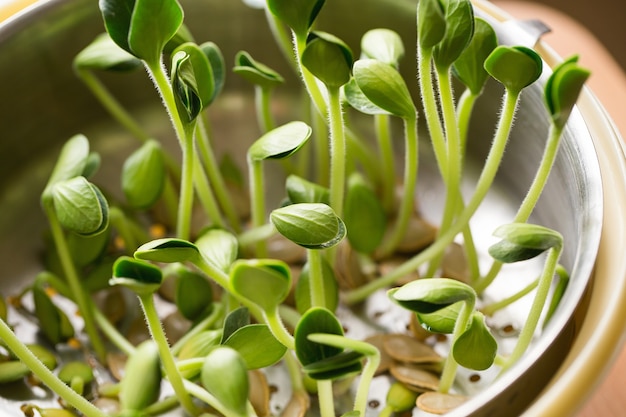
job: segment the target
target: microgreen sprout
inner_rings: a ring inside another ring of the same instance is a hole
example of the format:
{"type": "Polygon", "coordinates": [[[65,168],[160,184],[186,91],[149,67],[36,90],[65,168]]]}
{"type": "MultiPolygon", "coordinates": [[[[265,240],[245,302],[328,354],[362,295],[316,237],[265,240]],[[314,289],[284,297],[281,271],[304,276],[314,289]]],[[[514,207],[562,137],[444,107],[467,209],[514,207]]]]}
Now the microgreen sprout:
{"type": "MultiPolygon", "coordinates": [[[[422,352],[423,369],[411,366],[389,370],[393,378],[381,416],[410,411],[415,407],[440,413],[466,401],[467,397],[451,392],[459,366],[480,371],[499,366],[504,373],[528,350],[542,316],[546,326],[565,293],[570,275],[558,262],[565,242],[557,231],[527,223],[549,176],[566,123],[588,74],[574,55],[555,68],[543,89],[551,127],[543,156],[533,182],[513,221],[494,230],[501,241],[487,249],[494,260],[490,270],[482,277],[469,223],[494,184],[523,91],[544,72],[541,57],[529,47],[499,45],[492,26],[476,16],[470,0],[420,0],[417,6],[417,86],[436,164],[447,194],[438,229],[429,224],[434,239],[407,250],[415,222],[424,222],[415,198],[418,185],[418,113],[413,98],[417,96],[399,68],[405,41],[393,30],[378,27],[363,34],[356,62],[349,44],[331,33],[313,28],[325,0],[268,0],[261,5],[280,47],[298,72],[309,99],[306,117],[276,126],[271,92],[286,80],[267,64],[252,58],[257,51],[238,51],[232,71],[254,85],[260,137],[246,150],[248,185],[236,157],[215,153],[213,131],[207,114],[225,86],[226,68],[221,49],[213,42],[196,43],[184,22],[184,11],[177,0],[99,0],[105,30],[74,58],[74,71],[116,121],[142,142],[123,161],[120,187],[122,202],[107,198],[115,190],[101,189],[93,182],[101,161],[82,134],[67,140],[40,198],[54,245],[46,255],[45,268],[23,294],[32,293],[34,316],[50,344],[71,344],[81,330],[57,303],[63,298],[77,305],[95,357],[104,365],[107,353],[101,334],[128,358],[120,382],[107,388],[99,384],[87,362],[57,364],[54,354],[21,343],[7,323],[10,310],[0,297],[0,383],[19,381],[34,375],[59,395],[62,403],[89,417],[154,415],[180,405],[190,416],[201,416],[206,405],[225,417],[249,417],[269,413],[269,390],[257,370],[279,365],[287,369],[294,393],[284,414],[306,415],[311,405],[309,394],[316,393],[321,417],[335,417],[334,387],[355,383],[353,408],[342,415],[365,417],[370,387],[384,356],[399,358],[408,349],[422,352]],[[449,335],[450,349],[445,359],[413,338],[405,350],[354,339],[342,318],[362,311],[353,307],[376,291],[398,284],[386,293],[396,305],[414,314],[417,331],[449,335]],[[168,115],[180,150],[180,162],[166,152],[166,143],[149,135],[97,77],[97,71],[127,71],[144,65],[168,115]],[[471,196],[465,202],[460,191],[472,112],[490,77],[505,87],[502,106],[491,146],[471,196]],[[134,345],[96,304],[90,295],[110,287],[125,287],[137,295],[151,338],[134,345]],[[505,263],[521,262],[544,254],[545,262],[541,275],[516,293],[485,305],[482,295],[505,263]],[[533,302],[511,355],[501,356],[486,317],[535,291],[533,302]],[[466,283],[445,276],[444,254],[460,234],[470,277],[466,283]],[[176,311],[171,317],[190,328],[170,346],[155,299],[158,293],[176,311]],[[377,154],[349,123],[352,110],[373,116],[377,154]],[[114,414],[100,410],[85,399],[96,385],[100,394],[119,398],[120,410],[114,414]],[[267,159],[285,162],[286,180],[269,185],[264,182],[267,159]],[[394,118],[400,118],[404,128],[403,165],[394,158],[394,118]],[[282,259],[270,258],[271,237],[293,250],[282,259]],[[285,192],[279,207],[267,207],[270,187],[285,192]],[[399,373],[414,371],[424,377],[418,383],[403,381],[399,373]],[[165,207],[165,231],[151,233],[144,225],[158,226],[165,207]],[[465,87],[458,102],[453,90],[453,75],[465,87]],[[162,399],[162,381],[169,383],[176,395],[162,399]],[[311,136],[317,137],[313,154],[301,152],[311,136]],[[260,406],[253,392],[257,384],[264,389],[260,406]],[[344,278],[345,268],[354,268],[359,279],[344,278]],[[246,207],[235,206],[238,191],[246,207]],[[413,389],[439,391],[420,396],[413,389]],[[404,168],[400,182],[396,177],[396,166],[404,168]]],[[[25,412],[54,416],[48,410],[28,404],[25,412]]]]}

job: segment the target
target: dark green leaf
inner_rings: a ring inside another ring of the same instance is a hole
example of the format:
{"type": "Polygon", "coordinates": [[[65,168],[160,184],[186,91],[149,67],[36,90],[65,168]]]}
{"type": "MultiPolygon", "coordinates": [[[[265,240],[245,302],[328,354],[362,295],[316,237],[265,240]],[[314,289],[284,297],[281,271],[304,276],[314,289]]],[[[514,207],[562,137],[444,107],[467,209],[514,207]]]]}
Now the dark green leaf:
{"type": "Polygon", "coordinates": [[[281,303],[285,300],[291,288],[291,274],[288,265],[279,260],[238,260],[232,266],[230,274],[231,289],[236,293],[255,303],[265,311],[272,311],[281,303]]]}
{"type": "Polygon", "coordinates": [[[319,12],[326,0],[267,0],[267,6],[272,13],[281,20],[293,30],[299,38],[304,38],[308,32],[319,12]]]}
{"type": "Polygon", "coordinates": [[[237,329],[224,343],[224,345],[233,348],[241,355],[245,362],[248,369],[258,369],[270,366],[278,362],[285,354],[287,348],[279,342],[265,324],[252,324],[237,329]]]}
{"type": "Polygon", "coordinates": [[[248,151],[248,159],[255,161],[259,161],[267,159],[282,159],[290,156],[299,150],[306,142],[309,138],[312,132],[311,127],[305,123],[300,121],[293,121],[273,129],[262,136],[254,142],[248,151]]]}
{"type": "MultiPolygon", "coordinates": [[[[326,307],[331,311],[335,311],[339,302],[339,290],[338,285],[333,268],[326,259],[322,257],[322,276],[324,291],[324,298],[326,307]]],[[[295,288],[295,301],[297,310],[303,315],[311,306],[310,267],[308,262],[303,267],[295,288]]]]}
{"type": "Polygon", "coordinates": [[[330,190],[326,187],[320,185],[309,181],[301,177],[294,175],[287,176],[286,185],[286,189],[289,200],[292,203],[318,203],[329,204],[330,196],[330,190]]]}
{"type": "Polygon", "coordinates": [[[224,343],[234,332],[240,328],[250,324],[250,314],[248,309],[244,307],[240,307],[230,312],[228,315],[227,315],[223,325],[222,339],[220,344],[224,343]]]}
{"type": "Polygon", "coordinates": [[[195,44],[189,42],[179,46],[173,53],[172,62],[172,85],[174,90],[176,102],[179,112],[183,114],[187,123],[194,120],[202,110],[209,106],[215,95],[215,87],[211,64],[208,58],[202,49],[195,44]]]}
{"type": "Polygon", "coordinates": [[[270,214],[270,219],[278,231],[284,236],[295,243],[309,249],[322,249],[331,247],[339,243],[346,236],[346,229],[344,223],[334,212],[330,207],[325,204],[317,203],[301,203],[287,206],[276,209],[270,214]]]}
{"type": "Polygon", "coordinates": [[[470,286],[459,281],[447,278],[425,278],[413,281],[398,288],[389,291],[390,297],[401,306],[417,313],[431,313],[461,301],[470,301],[474,302],[476,298],[476,293],[470,286]]]}
{"type": "Polygon", "coordinates": [[[90,235],[102,232],[108,226],[108,204],[97,187],[81,176],[66,180],[55,183],[52,189],[52,200],[54,205],[55,211],[60,223],[67,229],[73,232],[84,235],[90,235]]]}
{"type": "Polygon", "coordinates": [[[449,68],[460,55],[467,46],[472,38],[474,30],[474,20],[473,7],[470,0],[446,0],[444,3],[444,10],[446,23],[445,34],[442,40],[434,47],[433,54],[435,65],[439,68],[445,69],[449,68]]]}
{"type": "Polygon", "coordinates": [[[96,37],[89,45],[76,55],[73,62],[75,67],[79,69],[91,70],[120,71],[127,71],[135,69],[141,66],[141,61],[114,43],[108,33],[103,33],[96,37]]]}
{"type": "Polygon", "coordinates": [[[417,117],[416,110],[406,84],[398,71],[394,68],[379,61],[370,59],[364,59],[355,62],[353,70],[356,83],[366,97],[377,106],[392,114],[405,119],[414,119],[417,117]]]}
{"type": "Polygon", "coordinates": [[[374,191],[360,174],[356,173],[351,175],[348,181],[344,212],[344,221],[348,230],[347,237],[350,242],[352,247],[357,251],[363,253],[370,253],[374,251],[381,241],[386,230],[387,218],[381,201],[374,191]]]}
{"type": "Polygon", "coordinates": [[[214,88],[213,95],[209,104],[214,101],[217,96],[222,90],[225,84],[226,72],[225,60],[224,59],[221,51],[215,43],[211,42],[205,42],[199,46],[207,58],[211,67],[213,76],[214,88]]]}
{"type": "Polygon", "coordinates": [[[512,223],[498,227],[494,232],[494,236],[502,238],[502,241],[493,245],[489,248],[490,255],[499,261],[508,263],[521,261],[532,258],[549,249],[555,247],[561,247],[564,238],[557,232],[539,225],[524,223],[512,223]]]}
{"type": "Polygon", "coordinates": [[[177,356],[178,361],[188,359],[205,357],[213,348],[221,343],[222,334],[223,334],[221,330],[205,330],[195,334],[188,339],[181,348],[177,356]]]}
{"type": "Polygon", "coordinates": [[[518,93],[524,88],[536,81],[542,73],[543,64],[541,58],[536,52],[529,48],[518,46],[511,47],[500,45],[494,49],[485,62],[484,67],[491,76],[504,85],[506,89],[514,93],[518,93]]]}
{"type": "Polygon", "coordinates": [[[417,10],[417,19],[418,41],[420,48],[427,50],[432,48],[442,40],[446,31],[446,21],[443,8],[439,0],[419,0],[417,10]]]}
{"type": "Polygon", "coordinates": [[[157,267],[149,263],[126,256],[118,258],[113,267],[113,278],[109,281],[113,285],[121,285],[129,288],[139,295],[154,293],[161,285],[163,278],[161,270],[157,267]]]}
{"type": "Polygon", "coordinates": [[[232,72],[241,76],[249,82],[262,88],[269,89],[283,83],[284,79],[275,71],[269,67],[253,59],[249,53],[245,51],[239,51],[235,57],[235,65],[232,72]]]}
{"type": "Polygon", "coordinates": [[[248,415],[246,411],[248,402],[249,386],[248,371],[244,360],[239,353],[230,347],[220,346],[212,350],[206,357],[202,368],[201,377],[202,384],[208,392],[214,396],[223,406],[232,411],[237,415],[243,416],[248,415]]]}
{"type": "Polygon", "coordinates": [[[136,0],[134,7],[128,32],[128,44],[132,52],[138,57],[152,65],[158,65],[160,61],[162,53],[166,44],[177,32],[183,21],[183,10],[177,0],[136,0]]]}
{"type": "Polygon", "coordinates": [[[363,36],[361,40],[361,49],[364,57],[378,60],[386,64],[393,66],[397,68],[399,64],[399,60],[404,56],[405,52],[404,46],[401,38],[398,33],[390,29],[380,28],[367,31],[363,36]]]}
{"type": "Polygon", "coordinates": [[[93,369],[87,363],[80,361],[71,361],[63,364],[59,370],[57,376],[65,383],[69,385],[73,380],[75,378],[79,378],[86,384],[91,383],[94,379],[93,369]]]}
{"type": "Polygon", "coordinates": [[[479,312],[474,312],[469,326],[454,343],[452,349],[452,353],[458,364],[469,369],[476,370],[487,370],[493,363],[497,353],[497,342],[485,324],[483,314],[479,312]]]}
{"type": "Polygon", "coordinates": [[[166,168],[162,149],[158,142],[154,140],[148,140],[138,149],[127,158],[122,168],[122,189],[129,204],[134,208],[143,209],[149,208],[158,200],[162,193],[166,179],[166,168]]]}
{"type": "Polygon", "coordinates": [[[343,336],[343,328],[341,324],[334,314],[328,310],[320,307],[313,307],[306,312],[301,318],[294,332],[296,354],[301,363],[305,366],[339,354],[343,349],[323,344],[310,341],[307,337],[311,334],[318,333],[334,334],[343,336]]]}
{"type": "Polygon", "coordinates": [[[330,88],[338,88],[347,83],[351,77],[351,71],[353,63],[353,56],[349,47],[340,39],[330,34],[323,32],[312,32],[307,39],[307,44],[302,54],[301,60],[303,65],[317,78],[330,88]]]}
{"type": "Polygon", "coordinates": [[[199,255],[199,250],[195,245],[185,240],[170,238],[163,238],[151,241],[139,247],[134,253],[134,257],[138,259],[167,263],[191,261],[195,260],[199,255]]]}
{"type": "Polygon", "coordinates": [[[453,74],[463,82],[472,93],[476,96],[480,94],[489,76],[484,67],[484,62],[491,53],[497,46],[497,37],[494,30],[489,23],[480,18],[475,18],[474,34],[470,43],[467,47],[453,64],[453,74]]]}
{"type": "Polygon", "coordinates": [[[310,378],[317,380],[332,380],[341,378],[353,373],[358,372],[362,370],[362,361],[365,356],[361,353],[353,351],[345,351],[335,355],[304,366],[303,370],[310,378]]]}
{"type": "Polygon", "coordinates": [[[210,312],[213,300],[213,294],[211,285],[206,277],[187,268],[181,265],[177,270],[177,276],[175,298],[175,303],[180,313],[186,318],[193,321],[203,317],[210,312]]]}
{"type": "Polygon", "coordinates": [[[110,233],[98,233],[100,234],[86,236],[72,233],[67,236],[67,243],[74,262],[78,266],[85,266],[97,260],[105,251],[110,240],[110,233]]]}
{"type": "Polygon", "coordinates": [[[584,84],[590,75],[590,71],[578,65],[578,56],[573,56],[563,62],[556,67],[545,85],[544,94],[546,104],[555,125],[560,129],[564,127],[575,104],[582,88],[584,84]]]}
{"type": "Polygon", "coordinates": [[[134,55],[129,45],[128,40],[132,16],[136,0],[99,0],[99,7],[102,14],[106,30],[113,41],[124,50],[134,55]]]}
{"type": "Polygon", "coordinates": [[[66,314],[52,301],[46,291],[45,285],[42,280],[36,279],[32,289],[33,298],[35,310],[35,315],[38,320],[40,329],[49,341],[54,345],[64,342],[73,337],[75,333],[70,321],[66,314]]]}

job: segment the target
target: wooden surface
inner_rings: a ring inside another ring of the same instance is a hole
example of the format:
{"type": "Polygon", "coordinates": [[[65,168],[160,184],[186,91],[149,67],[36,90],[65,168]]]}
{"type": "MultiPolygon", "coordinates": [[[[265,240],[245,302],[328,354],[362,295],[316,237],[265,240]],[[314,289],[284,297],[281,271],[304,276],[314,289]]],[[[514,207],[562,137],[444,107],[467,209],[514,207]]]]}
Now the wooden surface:
{"type": "MultiPolygon", "coordinates": [[[[575,54],[580,54],[580,64],[592,70],[592,75],[588,82],[589,86],[608,112],[620,132],[626,133],[626,108],[624,101],[626,94],[626,75],[607,50],[582,24],[551,8],[535,3],[504,0],[492,2],[516,18],[525,19],[538,18],[553,29],[542,39],[555,50],[560,56],[565,57],[575,54]]],[[[607,358],[607,360],[615,360],[606,377],[595,390],[575,417],[619,417],[626,416],[626,348],[623,348],[617,358],[607,358]]]]}

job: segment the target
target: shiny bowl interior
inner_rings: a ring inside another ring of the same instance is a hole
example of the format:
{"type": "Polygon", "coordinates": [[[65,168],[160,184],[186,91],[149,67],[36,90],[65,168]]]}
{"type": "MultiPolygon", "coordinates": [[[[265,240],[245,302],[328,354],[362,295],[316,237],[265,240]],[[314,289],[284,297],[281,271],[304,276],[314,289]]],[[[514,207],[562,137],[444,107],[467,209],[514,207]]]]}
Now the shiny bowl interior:
{"type": "MultiPolygon", "coordinates": [[[[75,133],[84,133],[103,157],[103,169],[98,175],[101,182],[116,184],[119,178],[114,166],[132,149],[127,136],[109,117],[72,72],[71,61],[74,55],[103,30],[96,3],[91,0],[45,0],[0,26],[0,79],[4,80],[0,113],[4,128],[0,148],[0,213],[0,246],[4,267],[0,279],[0,292],[8,294],[18,291],[39,271],[38,257],[42,248],[41,238],[46,222],[39,205],[39,197],[61,144],[75,133]]],[[[602,185],[593,143],[581,114],[576,110],[570,119],[550,181],[531,219],[564,234],[566,245],[561,262],[571,271],[571,283],[556,315],[522,360],[508,373],[452,414],[460,415],[517,415],[534,399],[556,371],[576,336],[575,312],[583,316],[602,225],[602,185]]],[[[181,1],[186,11],[186,22],[199,41],[211,40],[219,45],[229,66],[238,50],[245,49],[287,76],[287,86],[277,93],[277,118],[291,119],[297,81],[267,30],[262,11],[246,7],[241,1],[181,1]]],[[[540,159],[548,128],[541,90],[538,84],[525,91],[493,195],[481,213],[496,211],[504,219],[510,218],[524,195],[540,159]]],[[[349,44],[358,57],[359,38],[366,30],[377,27],[389,27],[400,33],[405,41],[408,56],[401,66],[407,80],[415,79],[414,59],[411,55],[415,41],[415,0],[361,0],[357,14],[352,1],[327,2],[320,16],[320,27],[337,35],[349,44]]],[[[225,98],[211,116],[219,136],[229,139],[216,144],[223,151],[243,150],[259,136],[254,119],[247,123],[245,118],[252,114],[250,87],[234,76],[228,76],[225,98]]],[[[132,75],[106,74],[101,77],[121,101],[158,137],[168,136],[168,120],[159,112],[156,94],[147,78],[140,72],[132,75]]],[[[479,166],[484,159],[494,130],[502,90],[492,82],[480,102],[480,109],[471,127],[470,141],[471,165],[479,166]]],[[[0,400],[0,415],[10,414],[19,400],[0,400]]],[[[438,195],[435,175],[432,183],[417,191],[422,195],[438,195]]],[[[426,176],[435,171],[424,162],[426,176]]],[[[494,20],[497,30],[504,30],[494,20]]]]}

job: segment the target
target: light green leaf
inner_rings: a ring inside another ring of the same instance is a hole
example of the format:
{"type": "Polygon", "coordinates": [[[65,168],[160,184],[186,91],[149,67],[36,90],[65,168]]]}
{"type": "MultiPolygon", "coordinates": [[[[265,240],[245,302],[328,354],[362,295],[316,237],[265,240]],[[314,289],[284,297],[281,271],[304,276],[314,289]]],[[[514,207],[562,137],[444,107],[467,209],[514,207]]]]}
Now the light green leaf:
{"type": "Polygon", "coordinates": [[[530,259],[553,247],[561,247],[563,240],[562,235],[555,231],[539,225],[524,223],[513,223],[499,226],[494,232],[494,236],[504,239],[488,248],[490,255],[500,262],[511,263],[530,259]]]}
{"type": "Polygon", "coordinates": [[[77,176],[82,176],[90,154],[89,149],[89,141],[84,135],[79,134],[72,137],[64,144],[48,182],[44,195],[50,192],[51,186],[58,182],[71,179],[77,176]]]}
{"type": "Polygon", "coordinates": [[[166,168],[162,149],[158,142],[154,140],[148,140],[138,149],[129,156],[122,167],[122,189],[129,204],[134,208],[143,209],[149,208],[158,200],[162,193],[166,179],[166,168]]]}
{"type": "Polygon", "coordinates": [[[316,31],[309,34],[306,47],[302,53],[301,59],[303,66],[307,68],[313,75],[330,88],[338,88],[347,83],[351,77],[351,70],[353,63],[353,56],[349,47],[340,39],[328,33],[316,31]]]}
{"type": "Polygon", "coordinates": [[[382,62],[397,68],[399,64],[399,60],[404,56],[405,52],[404,46],[401,38],[399,34],[391,29],[379,28],[373,29],[366,32],[361,39],[361,48],[363,56],[367,58],[375,59],[382,62]]]}
{"type": "Polygon", "coordinates": [[[479,312],[474,312],[469,326],[454,343],[452,350],[453,355],[458,364],[469,369],[481,371],[488,369],[494,362],[497,352],[497,342],[485,324],[483,314],[479,312]]]}
{"type": "Polygon", "coordinates": [[[326,0],[267,0],[267,6],[272,13],[292,29],[299,38],[305,37],[326,0]]]}
{"type": "Polygon", "coordinates": [[[576,102],[583,86],[590,75],[590,71],[578,65],[578,56],[573,56],[560,64],[556,67],[546,83],[544,90],[544,98],[554,124],[560,129],[563,129],[576,102]]]}
{"type": "Polygon", "coordinates": [[[156,266],[144,261],[131,258],[132,257],[122,256],[117,259],[113,267],[113,276],[110,281],[110,285],[122,285],[130,289],[139,295],[150,294],[156,292],[161,285],[163,278],[161,270],[156,266]]]}
{"type": "Polygon", "coordinates": [[[130,355],[125,367],[125,372],[120,385],[120,392],[119,397],[122,410],[141,410],[157,401],[160,395],[161,381],[161,364],[157,344],[151,340],[146,340],[138,345],[135,351],[130,355]]]}
{"type": "Polygon", "coordinates": [[[192,321],[197,320],[205,316],[211,311],[213,299],[213,293],[211,284],[206,277],[181,265],[177,270],[177,274],[175,298],[175,303],[180,313],[187,319],[192,321]]]}
{"type": "MultiPolygon", "coordinates": [[[[339,302],[339,289],[335,274],[333,269],[326,258],[322,257],[322,276],[324,292],[324,298],[326,307],[331,311],[335,311],[339,302]]],[[[295,291],[295,300],[297,311],[303,314],[311,307],[310,265],[307,262],[303,267],[299,278],[297,281],[295,291]]]]}
{"type": "Polygon", "coordinates": [[[350,242],[352,247],[357,251],[363,253],[370,253],[374,251],[382,240],[385,233],[387,222],[386,214],[381,201],[369,184],[368,185],[361,174],[355,173],[349,177],[344,212],[344,220],[347,230],[347,237],[350,242]]]}
{"type": "Polygon", "coordinates": [[[287,206],[274,210],[270,215],[270,220],[279,232],[287,238],[297,244],[310,249],[322,249],[331,247],[339,243],[346,236],[346,229],[344,223],[334,212],[330,207],[325,204],[317,203],[301,203],[287,206]]]}
{"type": "Polygon", "coordinates": [[[344,349],[314,342],[308,339],[309,334],[322,333],[339,335],[343,336],[343,328],[341,324],[334,314],[325,308],[317,307],[313,307],[306,312],[301,318],[294,332],[296,354],[301,363],[306,366],[324,359],[332,357],[341,353],[344,349]]]}
{"type": "Polygon", "coordinates": [[[291,288],[291,274],[288,265],[282,261],[269,259],[267,260],[238,260],[232,266],[230,274],[231,289],[236,293],[255,303],[265,311],[272,311],[281,303],[285,300],[291,288]]]}
{"type": "Polygon", "coordinates": [[[199,249],[193,244],[184,240],[172,238],[163,238],[148,242],[141,246],[135,251],[134,256],[137,259],[168,263],[178,262],[193,261],[199,256],[199,249]]]}
{"type": "Polygon", "coordinates": [[[86,235],[91,235],[99,233],[106,229],[108,222],[108,204],[97,187],[81,176],[55,183],[52,189],[52,200],[58,220],[65,228],[75,233],[86,235]]]}
{"type": "Polygon", "coordinates": [[[211,263],[224,272],[228,272],[232,264],[237,259],[239,247],[237,238],[231,233],[223,229],[215,228],[211,228],[204,231],[198,238],[195,243],[196,246],[206,261],[211,263]]]}
{"type": "Polygon", "coordinates": [[[497,37],[494,30],[489,23],[480,18],[475,18],[474,33],[471,41],[468,46],[461,54],[454,63],[452,69],[455,76],[463,82],[475,96],[480,94],[489,76],[484,67],[484,62],[491,53],[497,46],[497,37]]]}
{"type": "Polygon", "coordinates": [[[443,39],[446,31],[446,21],[442,5],[439,0],[419,0],[417,10],[417,26],[419,47],[426,50],[431,49],[443,39]]]}
{"type": "Polygon", "coordinates": [[[514,93],[518,93],[524,88],[536,81],[542,73],[543,64],[539,55],[532,49],[520,46],[516,46],[512,47],[500,45],[494,49],[485,62],[484,67],[491,76],[504,85],[506,89],[514,93]]]}
{"type": "Polygon", "coordinates": [[[312,128],[305,123],[300,121],[293,121],[273,129],[262,136],[254,142],[248,151],[248,159],[254,161],[261,161],[267,159],[280,159],[288,157],[298,151],[306,142],[309,138],[312,132],[312,128]]]}
{"type": "Polygon", "coordinates": [[[356,83],[363,93],[372,103],[390,113],[402,118],[411,120],[417,117],[416,110],[407,86],[399,72],[394,68],[379,61],[371,59],[363,59],[355,62],[353,70],[356,83]]]}
{"type": "Polygon", "coordinates": [[[249,53],[245,51],[239,51],[235,57],[235,65],[232,72],[241,76],[249,82],[262,88],[269,89],[273,88],[285,82],[281,75],[269,67],[253,59],[249,53]]]}
{"type": "Polygon", "coordinates": [[[224,345],[233,348],[241,355],[245,362],[248,369],[261,369],[275,364],[283,357],[287,350],[287,348],[277,340],[269,329],[267,325],[263,324],[252,324],[240,328],[233,333],[224,343],[224,345]]]}
{"type": "Polygon", "coordinates": [[[474,21],[473,6],[469,0],[447,0],[443,2],[446,23],[445,34],[442,40],[434,47],[433,54],[435,65],[439,68],[446,69],[450,67],[468,45],[473,35],[474,29],[474,21]]]}
{"type": "Polygon", "coordinates": [[[470,286],[459,281],[447,278],[426,278],[413,281],[398,288],[389,291],[389,297],[403,307],[417,313],[431,313],[461,301],[469,301],[474,302],[477,296],[475,292],[470,286]]]}
{"type": "Polygon", "coordinates": [[[320,203],[329,204],[330,196],[330,190],[326,187],[320,185],[309,181],[301,177],[294,175],[288,175],[286,182],[286,189],[288,198],[291,203],[320,203]]]}
{"type": "Polygon", "coordinates": [[[125,71],[133,70],[141,66],[141,61],[114,43],[108,33],[104,33],[97,36],[89,45],[76,55],[72,64],[77,68],[86,70],[125,71]]]}
{"type": "Polygon", "coordinates": [[[206,390],[215,397],[224,406],[238,415],[245,416],[248,402],[249,386],[248,372],[246,364],[244,360],[238,352],[230,347],[220,346],[212,350],[206,357],[202,368],[201,377],[201,381],[206,390]]]}

